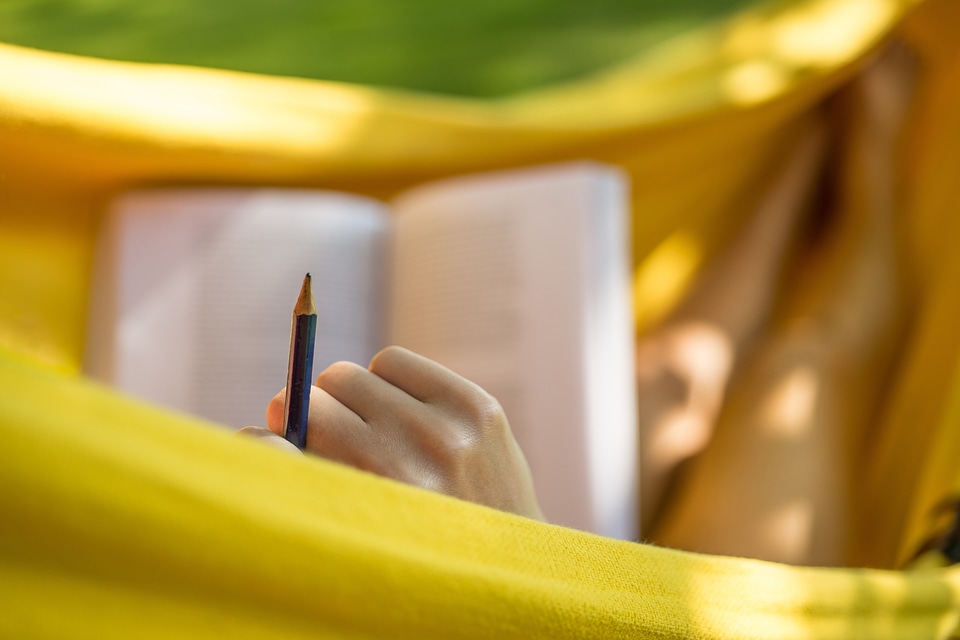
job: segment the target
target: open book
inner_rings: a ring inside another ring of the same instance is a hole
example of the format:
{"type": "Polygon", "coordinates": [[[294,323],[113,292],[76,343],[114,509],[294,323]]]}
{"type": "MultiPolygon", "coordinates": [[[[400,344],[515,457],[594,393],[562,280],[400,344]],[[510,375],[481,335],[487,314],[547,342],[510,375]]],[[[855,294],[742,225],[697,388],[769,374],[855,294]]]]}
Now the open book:
{"type": "Polygon", "coordinates": [[[617,169],[589,163],[571,163],[449,179],[414,188],[388,204],[351,194],[297,189],[191,188],[134,191],[117,198],[103,226],[94,279],[87,358],[88,373],[128,393],[235,427],[263,424],[266,404],[285,385],[291,310],[305,272],[311,272],[318,313],[314,375],[338,359],[365,364],[386,344],[398,344],[436,360],[485,388],[500,401],[530,465],[543,511],[551,522],[621,538],[636,537],[636,451],[632,321],[630,300],[628,207],[625,180],[617,169]]]}

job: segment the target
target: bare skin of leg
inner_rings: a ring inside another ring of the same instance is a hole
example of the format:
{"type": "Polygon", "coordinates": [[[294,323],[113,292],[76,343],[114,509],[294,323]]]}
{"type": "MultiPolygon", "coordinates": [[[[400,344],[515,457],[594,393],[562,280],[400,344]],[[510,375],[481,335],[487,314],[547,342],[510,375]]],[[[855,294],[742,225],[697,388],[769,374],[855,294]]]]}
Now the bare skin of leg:
{"type": "Polygon", "coordinates": [[[653,331],[639,339],[637,349],[642,520],[645,528],[654,521],[664,494],[678,465],[698,453],[710,439],[728,380],[740,356],[770,314],[784,258],[812,182],[822,157],[823,135],[821,123],[813,121],[771,181],[771,186],[736,239],[707,269],[683,303],[653,331]]]}
{"type": "Polygon", "coordinates": [[[844,563],[851,488],[851,463],[882,390],[883,375],[890,367],[899,332],[901,307],[893,221],[894,198],[893,183],[894,150],[910,93],[910,82],[904,63],[888,55],[862,73],[846,97],[850,113],[845,174],[850,178],[841,203],[842,216],[802,282],[774,332],[753,354],[732,386],[714,438],[693,465],[678,498],[653,536],[658,543],[694,551],[759,558],[789,563],[834,566],[844,563]]]}

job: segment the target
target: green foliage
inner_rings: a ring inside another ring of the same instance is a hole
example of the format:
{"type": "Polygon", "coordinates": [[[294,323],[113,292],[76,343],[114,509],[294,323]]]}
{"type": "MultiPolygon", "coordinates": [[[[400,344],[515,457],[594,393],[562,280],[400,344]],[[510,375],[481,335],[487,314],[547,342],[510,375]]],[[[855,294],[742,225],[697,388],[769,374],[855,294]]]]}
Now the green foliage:
{"type": "Polygon", "coordinates": [[[756,0],[425,0],[0,0],[0,41],[46,49],[121,60],[190,64],[272,74],[347,81],[470,96],[496,96],[582,76],[631,55],[656,42],[734,11],[756,0]]]}

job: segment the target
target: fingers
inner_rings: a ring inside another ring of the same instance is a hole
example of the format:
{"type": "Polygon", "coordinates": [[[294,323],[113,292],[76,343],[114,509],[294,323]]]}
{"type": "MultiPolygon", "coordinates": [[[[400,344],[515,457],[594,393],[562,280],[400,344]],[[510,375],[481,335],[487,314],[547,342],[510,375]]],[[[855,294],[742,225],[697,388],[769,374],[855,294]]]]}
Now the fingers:
{"type": "Polygon", "coordinates": [[[235,433],[242,437],[255,439],[266,445],[278,449],[291,453],[302,453],[295,445],[271,431],[261,427],[251,426],[246,426],[235,433]]]}
{"type": "MultiPolygon", "coordinates": [[[[489,404],[492,398],[478,386],[439,364],[401,347],[391,346],[380,351],[371,361],[369,370],[353,363],[345,362],[334,363],[319,375],[311,395],[311,408],[318,402],[328,402],[322,395],[318,401],[313,395],[318,387],[365,421],[372,421],[386,410],[396,412],[398,403],[412,411],[421,410],[412,401],[460,408],[469,406],[489,404]]],[[[266,412],[267,425],[273,433],[282,434],[284,399],[284,391],[280,391],[271,401],[266,412]]]]}
{"type": "Polygon", "coordinates": [[[335,362],[318,375],[316,385],[366,422],[373,422],[378,416],[404,409],[411,411],[419,410],[417,401],[400,388],[383,379],[369,370],[351,362],[335,362]]]}
{"type": "MultiPolygon", "coordinates": [[[[367,437],[368,427],[363,419],[326,391],[314,385],[311,389],[307,435],[307,451],[334,460],[352,464],[355,456],[348,453],[361,447],[362,439],[367,437]]],[[[281,390],[271,401],[267,410],[267,422],[270,432],[278,436],[282,435],[285,390],[281,390]]],[[[361,400],[354,397],[354,402],[361,400]]]]}
{"type": "MultiPolygon", "coordinates": [[[[498,402],[481,388],[440,365],[399,347],[391,347],[380,352],[371,362],[369,369],[346,362],[335,363],[321,373],[311,391],[306,447],[311,453],[392,479],[538,519],[542,518],[537,504],[529,470],[498,402]]],[[[284,393],[279,393],[268,406],[267,421],[273,434],[282,432],[284,393]]]]}
{"type": "MultiPolygon", "coordinates": [[[[485,436],[487,426],[505,423],[499,403],[481,388],[439,364],[399,347],[388,347],[373,357],[369,370],[350,362],[337,362],[320,373],[311,392],[306,448],[310,453],[381,474],[386,460],[399,459],[402,451],[415,450],[435,454],[485,436]]],[[[282,390],[271,402],[267,411],[267,423],[273,433],[282,434],[284,395],[282,390]]]]}
{"type": "MultiPolygon", "coordinates": [[[[324,389],[314,386],[311,391],[307,435],[307,451],[328,459],[369,470],[374,450],[367,444],[371,437],[371,427],[357,414],[324,389]]],[[[361,400],[354,396],[354,402],[361,400]]]]}
{"type": "Polygon", "coordinates": [[[419,466],[417,449],[432,449],[435,442],[446,440],[446,432],[438,427],[439,412],[369,370],[349,362],[338,362],[330,366],[319,375],[311,396],[310,414],[306,447],[313,453],[369,471],[406,481],[411,475],[410,467],[419,466]]]}
{"type": "Polygon", "coordinates": [[[461,407],[488,402],[492,398],[478,386],[443,366],[429,359],[401,347],[391,346],[381,350],[371,361],[369,370],[380,378],[422,402],[431,404],[461,407]]]}

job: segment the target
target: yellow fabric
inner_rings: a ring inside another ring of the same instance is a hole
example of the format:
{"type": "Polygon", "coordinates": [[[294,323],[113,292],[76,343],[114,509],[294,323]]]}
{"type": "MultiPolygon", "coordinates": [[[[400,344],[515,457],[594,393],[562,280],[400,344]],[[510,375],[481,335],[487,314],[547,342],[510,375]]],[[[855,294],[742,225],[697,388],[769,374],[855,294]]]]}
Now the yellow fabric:
{"type": "Polygon", "coordinates": [[[865,544],[860,562],[898,567],[912,556],[936,525],[934,514],[937,503],[960,494],[960,331],[960,254],[951,238],[960,237],[960,216],[956,215],[960,186],[956,173],[960,163],[960,46],[954,29],[960,22],[960,2],[935,2],[924,5],[904,25],[903,34],[924,60],[921,98],[913,116],[901,178],[907,187],[903,226],[916,294],[909,342],[903,352],[902,366],[891,383],[891,392],[865,481],[866,508],[862,524],[865,544]]]}
{"type": "Polygon", "coordinates": [[[912,327],[864,475],[861,565],[900,567],[931,531],[930,507],[960,486],[960,303],[956,167],[960,164],[960,11],[955,0],[927,0],[905,17],[914,3],[894,0],[790,0],[766,5],[646,52],[623,66],[578,83],[492,102],[462,100],[219,71],[105,62],[0,45],[0,506],[0,637],[29,637],[418,637],[917,638],[945,637],[958,625],[960,574],[954,568],[910,572],[800,569],[759,562],[702,556],[602,539],[533,522],[391,483],[321,461],[288,457],[97,388],[79,377],[93,237],[102,205],[117,189],[133,185],[196,182],[312,185],[385,195],[418,181],[451,173],[583,157],[621,164],[633,176],[639,322],[647,325],[671,306],[705,258],[724,243],[766,178],[766,168],[796,133],[801,119],[898,25],[922,53],[924,77],[903,179],[908,189],[903,225],[916,293],[912,327]]]}
{"type": "Polygon", "coordinates": [[[376,637],[579,638],[620,637],[697,638],[937,638],[955,624],[960,593],[960,570],[906,573],[791,568],[762,562],[696,555],[601,538],[528,520],[409,487],[313,458],[297,458],[192,421],[129,402],[92,385],[39,369],[7,353],[0,361],[0,413],[4,418],[0,543],[1,637],[187,638],[208,635],[236,638],[376,637]]]}

